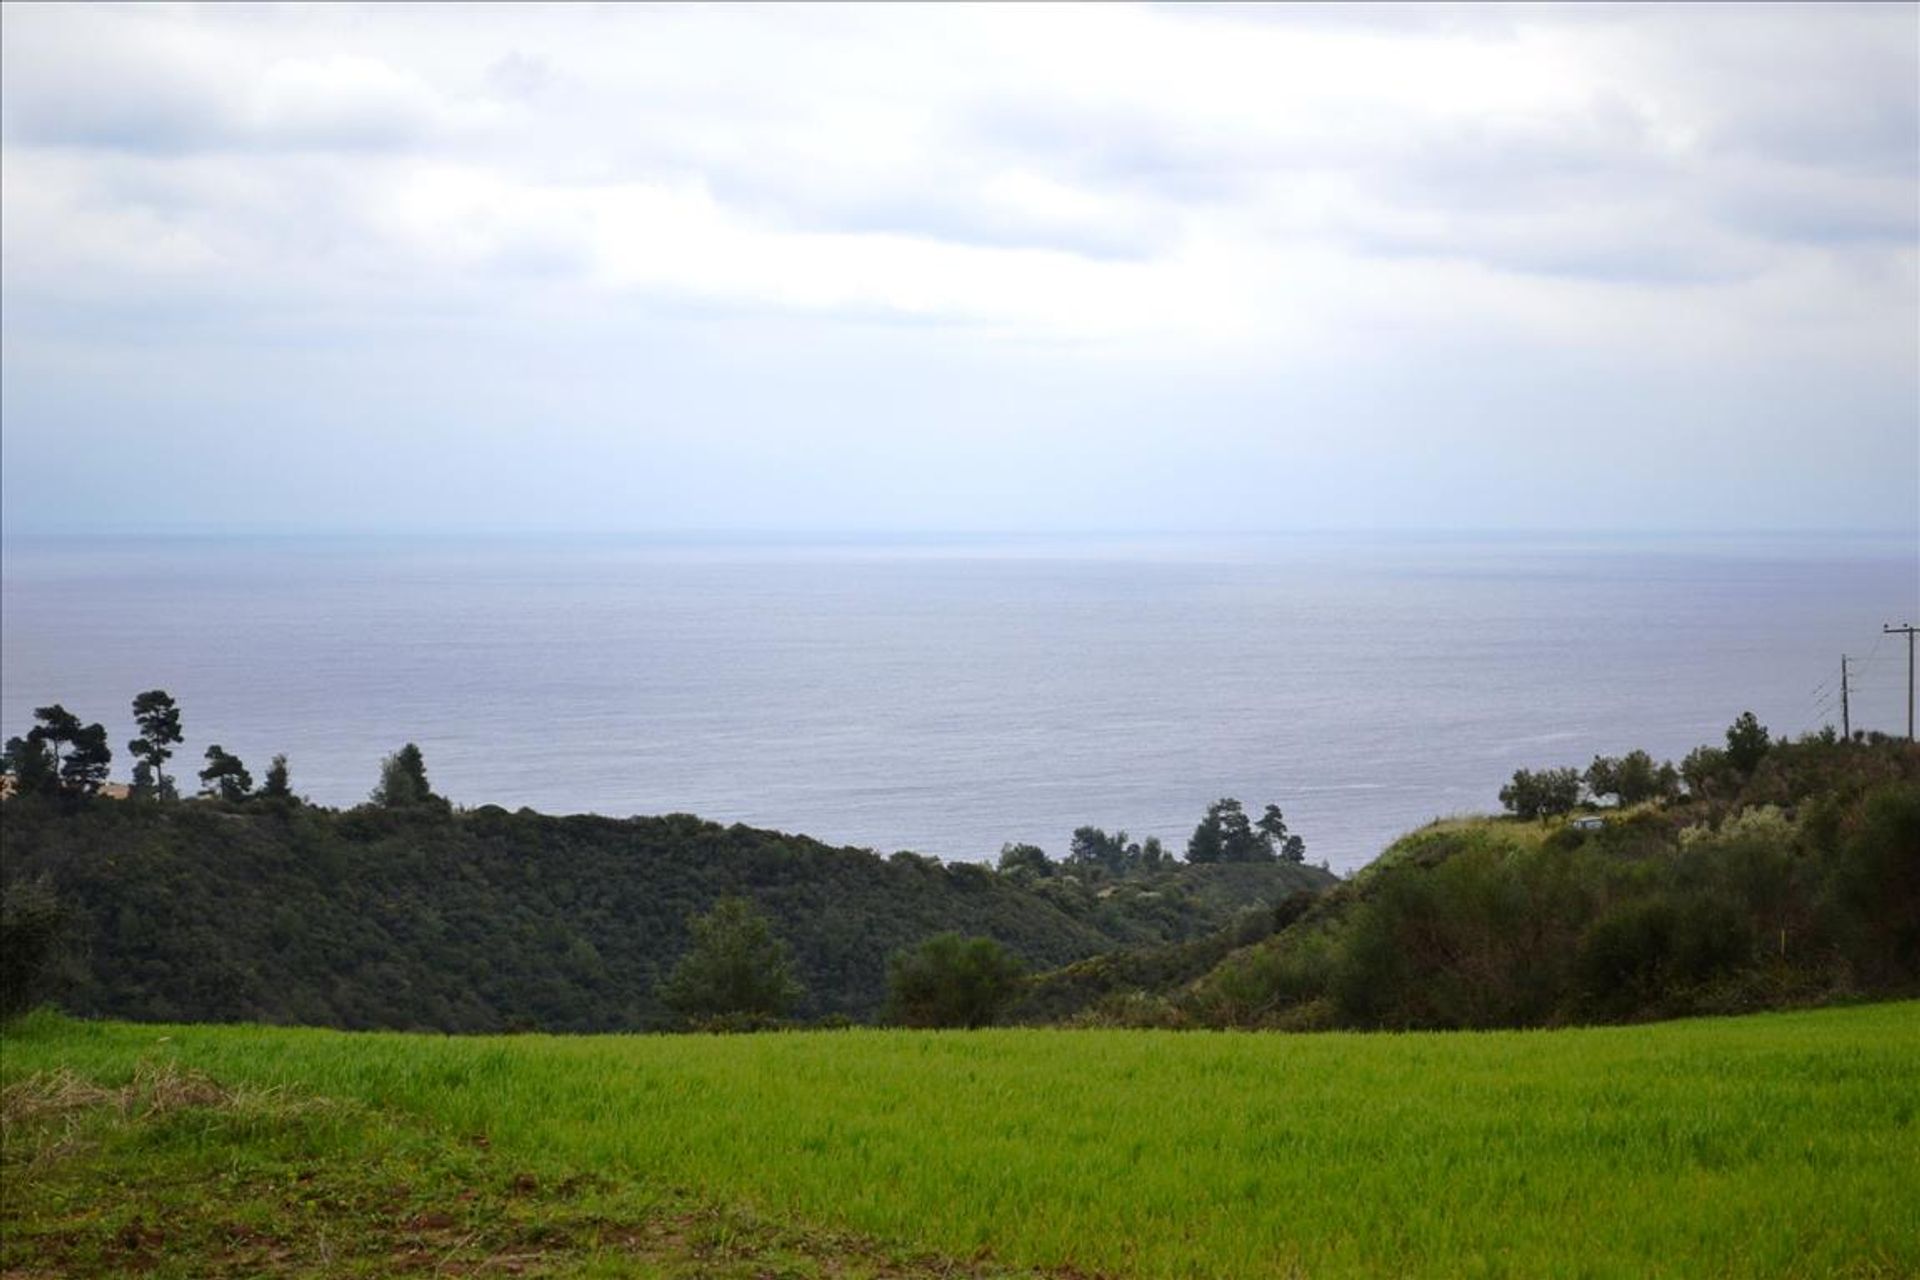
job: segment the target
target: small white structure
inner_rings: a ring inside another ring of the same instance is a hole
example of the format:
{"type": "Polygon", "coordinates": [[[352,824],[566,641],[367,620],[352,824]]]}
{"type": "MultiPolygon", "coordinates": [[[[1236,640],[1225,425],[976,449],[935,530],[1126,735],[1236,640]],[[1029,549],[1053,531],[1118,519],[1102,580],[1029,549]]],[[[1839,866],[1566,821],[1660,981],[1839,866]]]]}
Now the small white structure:
{"type": "Polygon", "coordinates": [[[1585,815],[1573,819],[1570,825],[1573,829],[1583,831],[1593,831],[1602,829],[1606,825],[1604,818],[1596,815],[1585,815]]]}

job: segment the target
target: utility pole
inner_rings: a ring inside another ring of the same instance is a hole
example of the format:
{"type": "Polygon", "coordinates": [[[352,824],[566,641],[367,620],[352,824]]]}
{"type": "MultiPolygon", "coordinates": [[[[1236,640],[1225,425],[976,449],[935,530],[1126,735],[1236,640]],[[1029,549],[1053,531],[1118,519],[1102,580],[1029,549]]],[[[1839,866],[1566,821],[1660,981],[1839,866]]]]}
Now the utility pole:
{"type": "Polygon", "coordinates": [[[1883,625],[1883,634],[1905,634],[1908,641],[1908,672],[1909,680],[1907,714],[1909,742],[1915,741],[1914,725],[1915,652],[1914,639],[1916,628],[1912,623],[1898,627],[1887,625],[1883,625]]]}
{"type": "Polygon", "coordinates": [[[1840,686],[1843,727],[1842,741],[1851,741],[1848,678],[1848,657],[1843,653],[1841,660],[1841,682],[1840,686]]]}

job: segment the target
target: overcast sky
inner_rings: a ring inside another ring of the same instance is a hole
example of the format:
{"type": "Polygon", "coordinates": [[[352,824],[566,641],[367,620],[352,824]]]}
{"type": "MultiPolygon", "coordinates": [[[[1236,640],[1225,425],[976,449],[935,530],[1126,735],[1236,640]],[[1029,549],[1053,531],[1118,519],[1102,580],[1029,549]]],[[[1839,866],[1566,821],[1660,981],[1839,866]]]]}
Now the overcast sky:
{"type": "Polygon", "coordinates": [[[0,41],[1,494],[8,531],[286,528],[926,530],[1433,528],[1914,530],[1920,507],[1920,6],[1262,9],[1254,7],[89,7],[7,4],[0,41]]]}

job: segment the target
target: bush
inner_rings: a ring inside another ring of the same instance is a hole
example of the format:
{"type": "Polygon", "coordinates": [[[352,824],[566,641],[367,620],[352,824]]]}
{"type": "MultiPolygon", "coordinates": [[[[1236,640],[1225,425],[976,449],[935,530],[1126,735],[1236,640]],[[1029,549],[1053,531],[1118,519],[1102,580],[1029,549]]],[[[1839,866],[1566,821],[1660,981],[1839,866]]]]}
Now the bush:
{"type": "Polygon", "coordinates": [[[734,897],[721,899],[709,913],[691,918],[692,948],[680,961],[661,988],[662,1002],[696,1026],[714,1030],[757,1030],[782,1016],[802,992],[793,976],[791,954],[786,944],[773,935],[769,921],[748,899],[734,897]]]}
{"type": "Polygon", "coordinates": [[[1024,967],[1020,960],[988,937],[964,938],[950,931],[929,939],[914,950],[898,952],[890,961],[888,1019],[909,1027],[980,1027],[990,1024],[1019,988],[1024,967]]]}
{"type": "Polygon", "coordinates": [[[1920,784],[1880,789],[1866,799],[1857,825],[1838,852],[1825,906],[1846,955],[1866,982],[1880,984],[1910,984],[1920,979],[1920,784]]]}
{"type": "Polygon", "coordinates": [[[45,877],[9,882],[0,891],[0,1018],[10,1018],[27,1010],[46,996],[66,921],[66,914],[45,877]]]}
{"type": "Polygon", "coordinates": [[[1554,816],[1570,812],[1579,801],[1582,782],[1580,772],[1570,767],[1536,771],[1516,770],[1510,783],[1501,789],[1498,797],[1505,808],[1524,820],[1554,816]]]}

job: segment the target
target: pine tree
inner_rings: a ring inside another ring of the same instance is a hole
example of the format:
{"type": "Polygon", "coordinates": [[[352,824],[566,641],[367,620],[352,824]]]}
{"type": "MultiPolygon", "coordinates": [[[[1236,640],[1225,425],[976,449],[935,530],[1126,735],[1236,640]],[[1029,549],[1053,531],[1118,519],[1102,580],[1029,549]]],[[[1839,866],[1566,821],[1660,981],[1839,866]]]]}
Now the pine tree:
{"type": "Polygon", "coordinates": [[[174,779],[164,772],[165,763],[172,755],[171,747],[183,741],[179,709],[173,698],[163,690],[156,689],[141,693],[132,700],[132,712],[141,734],[129,742],[128,749],[136,758],[133,793],[138,798],[174,798],[174,779]]]}

